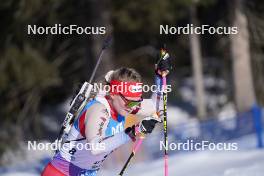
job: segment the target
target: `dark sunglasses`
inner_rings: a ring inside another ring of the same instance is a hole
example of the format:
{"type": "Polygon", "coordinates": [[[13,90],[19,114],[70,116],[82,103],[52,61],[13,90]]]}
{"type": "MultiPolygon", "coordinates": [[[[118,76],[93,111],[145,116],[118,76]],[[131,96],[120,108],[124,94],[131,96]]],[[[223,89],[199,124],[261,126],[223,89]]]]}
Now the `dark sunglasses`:
{"type": "Polygon", "coordinates": [[[119,94],[121,98],[122,98],[125,103],[125,106],[129,108],[131,108],[139,105],[143,100],[142,96],[141,99],[137,101],[132,100],[128,100],[128,99],[123,96],[125,95],[122,95],[121,93],[119,94]]]}

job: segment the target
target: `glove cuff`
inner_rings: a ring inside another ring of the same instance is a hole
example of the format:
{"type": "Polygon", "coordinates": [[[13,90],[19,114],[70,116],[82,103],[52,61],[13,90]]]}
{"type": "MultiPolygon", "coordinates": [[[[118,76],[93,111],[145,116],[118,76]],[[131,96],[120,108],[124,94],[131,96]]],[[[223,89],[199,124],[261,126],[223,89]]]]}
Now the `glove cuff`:
{"type": "Polygon", "coordinates": [[[132,140],[134,143],[136,141],[136,137],[137,135],[142,133],[142,130],[145,130],[143,129],[141,129],[141,125],[137,124],[138,125],[134,125],[131,127],[129,127],[125,129],[125,132],[132,140]]]}
{"type": "Polygon", "coordinates": [[[125,132],[132,140],[134,143],[136,140],[135,127],[135,125],[131,126],[133,127],[129,127],[125,129],[125,132]]]}

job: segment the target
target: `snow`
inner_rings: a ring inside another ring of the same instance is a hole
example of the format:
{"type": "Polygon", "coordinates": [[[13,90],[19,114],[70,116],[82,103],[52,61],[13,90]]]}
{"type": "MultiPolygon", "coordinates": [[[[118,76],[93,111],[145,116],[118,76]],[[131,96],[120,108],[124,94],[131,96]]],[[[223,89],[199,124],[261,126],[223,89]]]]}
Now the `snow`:
{"type": "MultiPolygon", "coordinates": [[[[2,158],[2,163],[6,163],[10,167],[17,167],[21,165],[23,166],[24,163],[33,163],[36,161],[42,160],[44,158],[48,157],[52,157],[53,153],[54,153],[50,148],[47,150],[32,150],[34,149],[28,150],[28,147],[31,145],[27,145],[30,143],[20,143],[19,145],[19,149],[15,151],[10,150],[5,152],[2,158]]],[[[40,143],[47,144],[50,142],[45,140],[44,140],[42,141],[38,141],[36,144],[40,143]]],[[[1,169],[0,172],[1,174],[1,169]]]]}
{"type": "MultiPolygon", "coordinates": [[[[204,75],[203,81],[204,85],[205,94],[204,96],[206,104],[207,110],[213,113],[216,113],[222,109],[221,107],[229,103],[229,100],[227,95],[226,92],[227,85],[225,80],[221,78],[216,78],[209,75],[204,75]]],[[[195,91],[195,87],[193,77],[188,77],[184,79],[179,88],[179,92],[183,101],[190,103],[194,108],[197,104],[197,97],[195,91]]]]}
{"type": "MultiPolygon", "coordinates": [[[[208,151],[183,154],[171,156],[169,158],[169,175],[186,176],[262,176],[264,171],[264,150],[251,150],[249,151],[223,152],[210,152],[208,151]]],[[[159,176],[163,175],[163,160],[162,159],[149,163],[140,163],[132,166],[130,165],[127,170],[125,175],[150,176],[159,176]]],[[[11,173],[1,175],[4,176],[34,176],[38,175],[37,173],[23,172],[9,172],[11,173]]],[[[103,171],[99,172],[99,175],[117,175],[121,168],[120,166],[115,168],[115,171],[103,171]]]]}
{"type": "MultiPolygon", "coordinates": [[[[174,154],[169,156],[169,175],[174,176],[263,176],[264,170],[264,150],[256,149],[256,139],[255,134],[250,134],[252,135],[247,135],[235,140],[229,141],[227,142],[231,143],[236,142],[238,145],[238,151],[208,151],[194,152],[174,154]]],[[[126,171],[125,175],[150,176],[159,176],[164,175],[164,160],[160,159],[155,161],[142,163],[134,163],[130,165],[126,171]]],[[[122,166],[120,166],[118,171],[102,171],[100,175],[116,175],[120,171],[122,166]]]]}
{"type": "Polygon", "coordinates": [[[181,124],[185,124],[189,123],[190,117],[190,115],[186,112],[180,108],[175,106],[169,105],[168,104],[167,111],[168,117],[167,117],[170,122],[171,123],[167,124],[173,127],[174,127],[181,124]]]}
{"type": "MultiPolygon", "coordinates": [[[[250,176],[259,176],[263,175],[264,169],[264,150],[253,150],[251,151],[221,152],[214,152],[210,151],[190,153],[171,156],[169,159],[169,175],[186,176],[243,176],[241,175],[250,176]]],[[[159,160],[154,162],[146,164],[139,164],[132,167],[127,170],[127,173],[133,173],[133,175],[144,176],[158,176],[163,175],[163,160],[159,160]]]]}
{"type": "MultiPolygon", "coordinates": [[[[213,151],[191,152],[174,154],[169,156],[169,175],[172,176],[262,176],[264,172],[264,150],[256,149],[255,134],[251,134],[236,140],[228,141],[230,142],[238,142],[238,151],[213,151]]],[[[41,163],[41,156],[44,160],[44,153],[40,153],[35,152],[34,154],[28,153],[33,159],[24,161],[23,165],[9,167],[7,170],[0,169],[0,176],[37,176],[43,167],[44,163],[41,163]]],[[[157,160],[138,163],[132,162],[128,167],[124,175],[151,176],[159,176],[163,175],[164,162],[162,158],[157,160]]],[[[101,170],[98,175],[99,176],[117,175],[121,169],[122,165],[118,165],[112,170],[101,170]]],[[[50,157],[50,153],[47,153],[46,159],[50,157]]]]}
{"type": "Polygon", "coordinates": [[[220,112],[219,112],[217,117],[219,121],[226,130],[228,130],[235,129],[236,127],[236,121],[237,111],[236,113],[234,104],[230,103],[229,103],[225,105],[220,112]]]}

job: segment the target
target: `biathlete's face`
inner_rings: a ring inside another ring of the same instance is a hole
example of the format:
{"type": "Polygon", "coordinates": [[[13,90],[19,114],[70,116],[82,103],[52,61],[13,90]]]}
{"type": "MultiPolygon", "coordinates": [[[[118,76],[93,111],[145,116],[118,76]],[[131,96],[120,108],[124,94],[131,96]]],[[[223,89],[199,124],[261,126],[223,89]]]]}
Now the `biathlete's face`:
{"type": "Polygon", "coordinates": [[[120,93],[121,94],[114,95],[112,96],[113,102],[113,106],[118,113],[123,116],[127,116],[130,113],[138,106],[139,106],[143,99],[141,98],[143,97],[127,97],[123,95],[120,93]]]}

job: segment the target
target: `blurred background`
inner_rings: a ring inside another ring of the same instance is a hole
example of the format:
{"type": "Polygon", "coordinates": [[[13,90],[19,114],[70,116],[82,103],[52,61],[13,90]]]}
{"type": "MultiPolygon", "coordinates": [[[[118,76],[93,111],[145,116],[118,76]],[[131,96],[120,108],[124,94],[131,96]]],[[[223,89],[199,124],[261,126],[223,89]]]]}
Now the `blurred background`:
{"type": "MultiPolygon", "coordinates": [[[[169,169],[171,175],[232,176],[238,175],[253,176],[260,176],[264,171],[263,166],[264,160],[262,128],[264,124],[262,114],[264,102],[264,1],[258,0],[163,0],[114,1],[106,0],[66,0],[1,0],[0,7],[1,26],[0,31],[0,115],[1,119],[0,128],[0,175],[39,175],[44,166],[52,156],[52,151],[27,151],[27,141],[32,140],[48,142],[52,142],[56,139],[62,122],[69,107],[70,101],[78,84],[88,80],[95,65],[100,52],[103,41],[109,34],[114,38],[111,47],[107,50],[96,74],[96,79],[100,80],[109,70],[118,68],[122,66],[135,68],[142,76],[145,84],[153,84],[155,56],[161,44],[165,43],[169,52],[173,59],[173,70],[169,76],[168,83],[172,85],[173,91],[168,94],[168,118],[169,142],[184,142],[191,139],[197,142],[204,140],[208,140],[212,142],[235,142],[239,143],[237,152],[223,151],[207,151],[203,152],[193,151],[169,151],[170,158],[169,169]],[[27,35],[27,28],[29,24],[43,26],[54,26],[54,24],[88,26],[106,26],[107,35],[27,35]],[[159,35],[159,29],[161,24],[172,26],[185,26],[190,23],[199,26],[206,24],[213,26],[237,26],[239,33],[235,35],[195,35],[159,35]]],[[[159,141],[164,138],[161,127],[145,140],[142,147],[127,171],[127,175],[163,175],[163,152],[159,150],[159,141]]],[[[107,159],[106,163],[99,175],[117,175],[131,152],[131,146],[124,146],[107,159]]],[[[149,93],[144,98],[151,97],[149,93]]]]}

